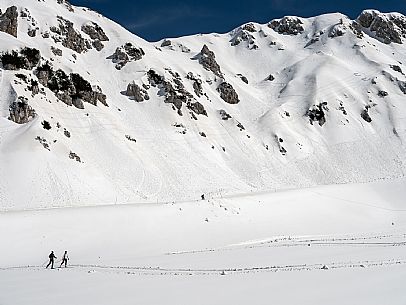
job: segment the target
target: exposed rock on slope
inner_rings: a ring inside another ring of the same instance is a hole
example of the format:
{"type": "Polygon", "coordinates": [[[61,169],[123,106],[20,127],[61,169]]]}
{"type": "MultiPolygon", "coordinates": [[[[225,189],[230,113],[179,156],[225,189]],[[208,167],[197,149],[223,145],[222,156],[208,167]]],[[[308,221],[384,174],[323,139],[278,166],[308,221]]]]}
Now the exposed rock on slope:
{"type": "Polygon", "coordinates": [[[204,45],[200,53],[199,60],[200,63],[206,70],[211,71],[217,76],[221,78],[223,77],[219,64],[216,61],[214,52],[210,51],[206,44],[204,45]]]}
{"type": "Polygon", "coordinates": [[[125,92],[125,95],[133,99],[138,102],[142,102],[145,100],[149,100],[149,98],[148,94],[146,90],[141,88],[134,82],[130,83],[129,83],[125,92]]]}
{"type": "Polygon", "coordinates": [[[98,51],[101,51],[104,47],[102,41],[109,41],[109,39],[102,28],[97,24],[93,22],[90,22],[82,26],[81,30],[88,35],[92,40],[92,44],[94,48],[98,51]]]}
{"type": "Polygon", "coordinates": [[[220,93],[220,97],[227,103],[232,104],[238,104],[240,101],[238,95],[234,89],[232,85],[226,82],[222,82],[217,89],[220,93]]]}
{"type": "Polygon", "coordinates": [[[85,52],[92,47],[89,41],[83,38],[81,34],[74,29],[72,22],[60,16],[58,16],[59,27],[50,27],[50,31],[54,33],[53,38],[55,42],[61,41],[63,46],[72,50],[78,53],[82,53],[85,52]]]}
{"type": "Polygon", "coordinates": [[[36,68],[35,73],[40,83],[54,92],[57,98],[69,106],[73,105],[78,108],[84,109],[84,106],[82,102],[86,102],[95,105],[99,102],[106,106],[107,106],[106,95],[102,93],[101,89],[97,87],[92,87],[89,82],[77,73],[71,73],[68,75],[61,69],[54,71],[53,67],[47,62],[36,68]]]}
{"type": "Polygon", "coordinates": [[[0,55],[1,61],[4,69],[9,70],[14,70],[25,69],[30,70],[34,68],[40,61],[41,57],[39,50],[32,48],[25,47],[18,52],[14,50],[10,52],[8,51],[0,55]]]}
{"type": "Polygon", "coordinates": [[[29,105],[27,99],[20,97],[17,101],[13,102],[10,106],[9,111],[10,112],[9,116],[9,120],[10,120],[18,124],[24,124],[29,122],[36,117],[36,113],[34,109],[29,105]]]}
{"type": "Polygon", "coordinates": [[[363,28],[367,28],[375,34],[377,38],[388,44],[392,42],[396,43],[401,44],[404,38],[406,38],[406,17],[399,14],[383,14],[378,11],[374,10],[366,10],[361,13],[357,20],[363,28]]]}
{"type": "Polygon", "coordinates": [[[289,35],[297,35],[303,33],[304,29],[303,27],[303,23],[299,18],[295,17],[284,17],[284,18],[277,20],[273,20],[268,26],[280,34],[289,35]]]}
{"type": "Polygon", "coordinates": [[[138,48],[133,46],[132,43],[127,43],[122,46],[117,48],[114,54],[109,57],[116,65],[115,66],[117,70],[121,70],[128,62],[140,60],[145,54],[142,48],[138,48]]]}
{"type": "MultiPolygon", "coordinates": [[[[0,16],[0,31],[7,33],[15,37],[17,37],[17,33],[18,19],[17,21],[18,15],[17,8],[16,6],[12,6],[8,8],[7,8],[6,12],[0,16]]],[[[1,11],[0,9],[0,13],[1,15],[1,11]]]]}

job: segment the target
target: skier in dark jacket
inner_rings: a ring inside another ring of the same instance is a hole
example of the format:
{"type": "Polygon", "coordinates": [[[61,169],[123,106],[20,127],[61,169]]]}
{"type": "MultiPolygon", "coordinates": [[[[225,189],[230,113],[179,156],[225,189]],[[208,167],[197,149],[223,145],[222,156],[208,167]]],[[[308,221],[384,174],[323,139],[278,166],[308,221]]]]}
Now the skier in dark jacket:
{"type": "Polygon", "coordinates": [[[67,266],[67,262],[69,259],[67,251],[65,251],[61,262],[60,269],[64,264],[66,269],[67,266]]]}
{"type": "Polygon", "coordinates": [[[49,255],[49,262],[47,266],[45,267],[48,268],[51,264],[51,269],[54,269],[54,261],[56,258],[56,256],[55,256],[53,251],[51,251],[51,253],[49,255]]]}

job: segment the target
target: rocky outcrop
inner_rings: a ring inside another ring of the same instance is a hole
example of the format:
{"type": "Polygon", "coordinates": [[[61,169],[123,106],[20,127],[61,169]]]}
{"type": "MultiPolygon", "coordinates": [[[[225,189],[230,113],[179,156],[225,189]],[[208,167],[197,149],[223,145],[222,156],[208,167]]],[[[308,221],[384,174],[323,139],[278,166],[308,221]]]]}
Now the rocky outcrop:
{"type": "Polygon", "coordinates": [[[217,89],[218,92],[220,92],[220,96],[226,103],[233,104],[238,104],[240,101],[238,95],[232,86],[232,85],[226,82],[222,82],[217,89]]]}
{"type": "Polygon", "coordinates": [[[109,41],[109,39],[102,28],[97,24],[93,22],[88,22],[90,23],[84,24],[81,28],[81,30],[89,36],[92,40],[92,44],[94,48],[98,51],[101,51],[104,47],[102,41],[109,41]]]}
{"type": "Polygon", "coordinates": [[[24,124],[29,122],[35,118],[36,117],[36,113],[34,109],[29,105],[28,106],[28,101],[27,99],[23,97],[19,97],[18,100],[12,103],[9,108],[9,115],[8,119],[18,124],[24,124]]]}
{"type": "Polygon", "coordinates": [[[404,75],[404,74],[400,66],[396,65],[390,65],[390,67],[391,69],[404,75]]]}
{"type": "Polygon", "coordinates": [[[207,112],[202,104],[196,101],[197,102],[191,103],[193,102],[188,102],[187,104],[187,108],[195,113],[199,115],[203,115],[207,116],[207,112]]]}
{"type": "Polygon", "coordinates": [[[2,65],[5,70],[14,70],[25,69],[30,70],[37,66],[41,58],[40,51],[34,48],[25,47],[18,52],[13,50],[14,51],[4,53],[0,55],[2,65]]]}
{"type": "Polygon", "coordinates": [[[313,125],[313,122],[317,121],[319,125],[322,126],[326,123],[326,120],[325,111],[328,111],[327,102],[322,102],[321,104],[315,105],[308,110],[306,114],[307,117],[309,117],[310,124],[313,125]]]}
{"type": "Polygon", "coordinates": [[[328,35],[330,38],[340,37],[344,35],[347,31],[347,27],[342,23],[340,23],[335,25],[330,29],[328,35]]]}
{"type": "Polygon", "coordinates": [[[398,84],[399,88],[402,92],[402,93],[406,94],[406,82],[404,81],[402,81],[398,80],[398,84]]]}
{"type": "Polygon", "coordinates": [[[170,82],[164,81],[163,86],[164,93],[165,97],[165,103],[169,103],[173,104],[176,109],[178,110],[178,114],[182,116],[181,107],[182,109],[182,104],[185,103],[185,104],[190,100],[190,96],[184,91],[176,90],[170,82]]]}
{"type": "Polygon", "coordinates": [[[76,73],[71,73],[68,75],[61,69],[54,71],[51,65],[48,62],[36,68],[35,73],[40,83],[44,86],[49,88],[53,92],[54,92],[57,98],[69,106],[73,105],[80,109],[84,108],[83,102],[89,103],[96,106],[99,102],[108,107],[106,100],[106,95],[104,95],[99,87],[92,87],[89,82],[80,75],[76,73]]]}
{"type": "Polygon", "coordinates": [[[32,79],[31,78],[30,85],[26,88],[32,92],[32,95],[33,97],[40,92],[39,86],[37,81],[32,79]]]}
{"type": "Polygon", "coordinates": [[[374,36],[386,44],[393,43],[391,42],[401,44],[403,39],[406,38],[406,17],[402,15],[398,14],[383,14],[378,11],[374,10],[366,10],[361,13],[361,15],[357,18],[357,22],[364,28],[368,29],[376,35],[374,36]]]}
{"type": "Polygon", "coordinates": [[[67,20],[60,16],[57,17],[59,23],[59,27],[50,27],[50,31],[54,33],[53,38],[55,42],[62,41],[63,46],[72,50],[80,54],[87,51],[87,50],[92,48],[91,43],[87,40],[82,37],[80,33],[75,30],[71,21],[67,20]]]}
{"type": "MultiPolygon", "coordinates": [[[[7,8],[6,12],[0,16],[0,31],[4,32],[11,35],[15,37],[17,37],[18,20],[18,15],[17,8],[16,6],[12,6],[8,8],[7,8]]],[[[1,10],[0,13],[1,15],[1,10]]]]}
{"type": "Polygon", "coordinates": [[[142,48],[139,48],[135,47],[130,43],[126,43],[126,44],[116,49],[115,53],[108,57],[110,59],[116,64],[115,66],[117,70],[121,70],[128,62],[140,60],[145,54],[142,48]]]}
{"type": "Polygon", "coordinates": [[[258,49],[258,47],[255,43],[255,38],[251,33],[251,31],[248,31],[244,29],[246,27],[241,27],[234,32],[233,35],[232,39],[230,40],[231,46],[235,46],[239,45],[243,42],[247,42],[246,43],[247,48],[252,49],[258,49]]]}
{"type": "Polygon", "coordinates": [[[155,70],[151,69],[147,72],[148,80],[151,86],[155,87],[163,84],[164,82],[164,77],[158,74],[155,70]]]}
{"type": "Polygon", "coordinates": [[[142,102],[145,100],[149,100],[149,96],[147,91],[144,89],[143,89],[133,82],[131,83],[129,83],[125,92],[125,95],[133,99],[138,102],[142,102]]]}
{"type": "MultiPolygon", "coordinates": [[[[97,106],[99,102],[105,106],[108,106],[107,102],[107,98],[105,94],[103,94],[100,87],[96,86],[95,88],[90,87],[84,90],[79,90],[78,88],[76,94],[75,98],[91,104],[95,106],[97,106]]],[[[77,74],[79,77],[81,76],[77,74]]]]}
{"type": "Polygon", "coordinates": [[[92,40],[109,41],[109,39],[102,28],[97,24],[93,22],[88,22],[90,23],[84,24],[81,28],[81,30],[88,35],[92,40]]]}
{"type": "Polygon", "coordinates": [[[276,20],[271,21],[267,26],[280,34],[287,35],[297,35],[303,33],[304,29],[303,26],[303,22],[297,17],[284,17],[284,18],[276,20]]]}
{"type": "Polygon", "coordinates": [[[150,81],[151,86],[158,87],[160,90],[160,95],[163,95],[165,98],[165,103],[169,103],[173,105],[173,109],[176,110],[179,115],[183,116],[181,108],[184,104],[191,112],[193,118],[197,119],[193,113],[207,116],[207,113],[203,105],[195,100],[192,94],[187,91],[182,83],[181,78],[179,74],[170,70],[169,69],[169,73],[173,76],[173,82],[167,80],[162,76],[158,74],[152,69],[147,72],[149,83],[150,81]]]}
{"type": "Polygon", "coordinates": [[[62,56],[63,53],[61,49],[53,47],[54,46],[51,46],[51,50],[54,55],[58,56],[62,56]]]}
{"type": "Polygon", "coordinates": [[[204,45],[199,55],[198,54],[199,62],[206,70],[211,71],[217,76],[221,78],[223,77],[219,64],[216,61],[214,52],[210,51],[206,44],[204,45]]]}
{"type": "Polygon", "coordinates": [[[69,2],[70,1],[64,0],[57,0],[57,3],[62,5],[66,7],[65,8],[71,12],[74,12],[74,10],[72,6],[69,2]]]}
{"type": "Polygon", "coordinates": [[[361,115],[362,119],[363,119],[367,122],[369,123],[372,122],[372,118],[370,116],[368,110],[369,112],[370,107],[368,105],[366,106],[365,107],[361,113],[361,115]]]}
{"type": "Polygon", "coordinates": [[[193,87],[195,94],[199,97],[203,95],[202,81],[191,72],[189,72],[186,77],[188,79],[193,81],[193,87]]]}
{"type": "Polygon", "coordinates": [[[244,30],[252,33],[257,32],[255,25],[252,23],[248,23],[246,24],[241,28],[244,30]]]}
{"type": "Polygon", "coordinates": [[[167,39],[166,39],[161,43],[161,47],[168,47],[172,45],[172,44],[171,40],[167,39]]]}

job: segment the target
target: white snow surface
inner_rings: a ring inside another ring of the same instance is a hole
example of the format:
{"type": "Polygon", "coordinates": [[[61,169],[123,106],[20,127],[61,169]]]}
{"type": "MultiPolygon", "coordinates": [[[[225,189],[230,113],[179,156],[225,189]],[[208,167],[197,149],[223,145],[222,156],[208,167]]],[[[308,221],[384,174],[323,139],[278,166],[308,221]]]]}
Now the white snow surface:
{"type": "Polygon", "coordinates": [[[386,45],[367,35],[360,39],[349,29],[351,20],[341,14],[330,14],[302,20],[304,32],[296,36],[279,34],[265,24],[253,24],[257,32],[245,32],[252,36],[251,43],[243,40],[234,47],[230,42],[244,30],[239,28],[225,34],[206,34],[171,39],[172,46],[161,48],[161,42],[148,42],[127,31],[119,25],[88,9],[75,7],[73,12],[55,1],[0,0],[0,7],[3,12],[11,5],[17,5],[19,13],[26,7],[33,19],[18,17],[18,39],[0,31],[0,52],[28,46],[39,49],[44,60],[50,60],[55,69],[78,73],[92,84],[101,87],[109,106],[85,104],[84,110],[69,106],[58,100],[50,90],[32,97],[24,83],[15,83],[17,72],[36,78],[30,71],[0,71],[0,210],[13,210],[123,203],[153,203],[196,200],[203,193],[209,198],[251,192],[270,191],[340,183],[358,183],[405,177],[405,94],[399,89],[398,82],[405,81],[405,76],[391,69],[390,65],[404,66],[406,51],[404,44],[386,45]],[[147,90],[151,100],[138,103],[121,94],[132,80],[139,85],[148,84],[146,72],[152,68],[172,83],[172,73],[179,73],[183,86],[206,108],[207,116],[198,115],[195,121],[186,106],[182,106],[183,116],[179,116],[154,86],[147,90]],[[87,39],[80,26],[91,21],[97,23],[109,38],[101,52],[92,49],[73,58],[75,52],[42,35],[58,24],[57,15],[73,22],[75,30],[87,39]],[[239,95],[240,103],[232,105],[223,101],[216,89],[221,81],[210,71],[205,70],[195,58],[205,44],[214,52],[226,82],[230,83],[239,95]],[[32,122],[20,125],[8,120],[9,106],[19,96],[25,96],[38,115],[32,122]],[[117,48],[128,42],[144,50],[146,55],[118,70],[109,58],[117,48]],[[306,111],[323,102],[327,102],[326,123],[321,127],[316,120],[312,125],[306,111]],[[185,77],[190,72],[200,78],[205,96],[198,97],[193,90],[193,83],[185,77]],[[346,31],[343,36],[332,38],[327,36],[337,26],[346,31]],[[368,104],[372,122],[368,123],[361,118],[361,113],[368,104]],[[38,136],[46,139],[50,146],[49,152],[36,140],[38,136]],[[233,117],[228,120],[221,120],[218,110],[224,110],[233,117]],[[26,33],[33,25],[38,28],[36,37],[31,37],[26,33]],[[51,51],[51,46],[62,49],[63,57],[56,56],[51,51]],[[68,158],[71,151],[80,156],[81,163],[68,158]],[[51,130],[44,130],[41,123],[44,119],[51,124],[51,130]],[[385,90],[389,96],[377,97],[378,90],[385,90]],[[126,134],[136,139],[136,143],[126,140],[126,134]],[[64,128],[72,134],[70,138],[64,137],[64,128]],[[241,80],[239,74],[248,78],[248,85],[241,80]],[[276,78],[272,81],[266,80],[271,73],[276,78]],[[235,126],[242,122],[245,131],[235,126]],[[174,124],[182,124],[185,128],[176,128],[174,124]]]}
{"type": "Polygon", "coordinates": [[[0,305],[36,304],[232,304],[356,304],[375,305],[386,304],[405,305],[404,280],[406,273],[406,208],[404,204],[406,180],[365,184],[329,186],[274,193],[250,194],[243,196],[173,204],[120,205],[6,212],[0,213],[1,258],[0,263],[0,305]],[[66,269],[45,269],[48,253],[55,250],[58,267],[64,250],[69,250],[70,260],[66,269]]]}
{"type": "Polygon", "coordinates": [[[108,106],[85,104],[85,110],[65,105],[47,88],[39,87],[46,93],[32,96],[16,73],[37,79],[29,70],[11,71],[0,69],[0,305],[218,304],[310,304],[405,305],[404,280],[406,276],[406,188],[405,169],[406,103],[399,84],[405,81],[406,48],[404,44],[382,44],[367,29],[361,39],[351,30],[351,19],[341,14],[329,14],[301,20],[304,32],[296,36],[279,34],[265,24],[242,26],[228,33],[197,35],[171,39],[171,46],[161,46],[162,42],[147,42],[93,11],[75,6],[72,12],[64,1],[0,0],[1,11],[14,4],[20,11],[28,9],[31,19],[18,17],[18,38],[0,32],[0,52],[20,49],[25,46],[39,49],[44,61],[49,60],[55,69],[78,73],[106,94],[108,106]],[[186,90],[206,108],[207,115],[192,115],[184,104],[181,117],[165,100],[157,87],[148,88],[149,100],[139,103],[123,95],[128,83],[149,84],[146,72],[151,68],[171,83],[177,72],[186,90]],[[58,25],[57,15],[73,22],[75,30],[87,39],[80,26],[96,22],[109,38],[100,52],[93,49],[79,55],[43,34],[58,25]],[[203,68],[197,59],[204,44],[213,51],[226,81],[234,87],[240,100],[237,105],[226,104],[216,89],[222,80],[203,68]],[[127,41],[144,50],[145,56],[117,70],[109,57],[127,41]],[[20,125],[9,120],[9,106],[23,95],[38,115],[34,120],[20,125]],[[68,250],[70,258],[67,269],[45,269],[50,250],[55,250],[58,267],[64,250],[68,250]],[[323,102],[326,121],[321,127],[316,120],[311,124],[307,112],[323,102]],[[192,81],[185,77],[190,72],[201,80],[204,96],[195,95],[192,81]],[[372,121],[367,123],[360,115],[366,106],[372,121]],[[68,158],[71,151],[80,156],[82,163],[68,158]],[[233,117],[223,121],[219,110],[224,110],[233,117]],[[62,49],[63,57],[53,54],[51,46],[62,49]],[[44,149],[37,137],[46,139],[50,150],[44,149]],[[26,33],[33,27],[38,29],[35,38],[26,33]],[[43,120],[50,122],[51,130],[43,129],[43,120]],[[378,97],[379,90],[387,92],[386,96],[378,97]],[[247,78],[248,84],[241,80],[241,74],[247,78]],[[393,69],[395,65],[402,69],[402,73],[393,69]],[[128,141],[126,134],[137,141],[128,141]]]}

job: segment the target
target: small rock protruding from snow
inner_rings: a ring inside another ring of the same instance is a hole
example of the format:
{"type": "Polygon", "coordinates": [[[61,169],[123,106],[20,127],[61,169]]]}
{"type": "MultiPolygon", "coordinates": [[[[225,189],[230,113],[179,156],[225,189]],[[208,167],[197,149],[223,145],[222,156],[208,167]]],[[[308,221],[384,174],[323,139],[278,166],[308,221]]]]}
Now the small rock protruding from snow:
{"type": "Polygon", "coordinates": [[[71,151],[70,150],[69,157],[69,158],[76,161],[80,163],[82,162],[80,156],[75,153],[71,151]]]}
{"type": "Polygon", "coordinates": [[[54,55],[58,56],[62,56],[63,53],[62,50],[53,46],[51,46],[51,50],[54,55]]]}
{"type": "Polygon", "coordinates": [[[271,73],[267,78],[266,80],[270,81],[274,81],[275,79],[275,78],[271,73]]]}
{"type": "MultiPolygon", "coordinates": [[[[18,15],[17,8],[16,6],[12,6],[8,8],[7,8],[6,12],[0,16],[0,31],[4,32],[11,35],[15,37],[17,37],[18,20],[18,15]]],[[[1,10],[0,13],[1,15],[1,10]]]]}
{"type": "Polygon", "coordinates": [[[222,109],[218,111],[219,114],[221,119],[224,120],[228,120],[232,118],[233,117],[224,110],[222,109]]]}
{"type": "Polygon", "coordinates": [[[242,75],[243,74],[238,74],[238,75],[243,82],[247,84],[249,84],[249,82],[246,76],[242,75]]]}

